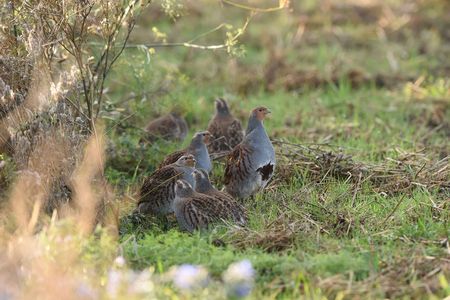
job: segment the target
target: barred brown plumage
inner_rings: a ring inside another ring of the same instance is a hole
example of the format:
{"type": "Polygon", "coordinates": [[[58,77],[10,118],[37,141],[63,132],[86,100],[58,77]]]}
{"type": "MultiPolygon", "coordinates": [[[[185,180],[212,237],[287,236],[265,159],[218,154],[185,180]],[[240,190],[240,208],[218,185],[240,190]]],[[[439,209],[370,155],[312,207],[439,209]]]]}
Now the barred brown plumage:
{"type": "Polygon", "coordinates": [[[245,208],[232,197],[232,196],[225,192],[217,190],[211,183],[208,174],[205,170],[200,169],[194,171],[193,175],[195,180],[195,191],[199,193],[205,194],[213,198],[218,202],[221,202],[226,208],[225,214],[227,215],[227,219],[231,220],[235,222],[240,225],[245,225],[247,222],[247,214],[245,208]]]}
{"type": "Polygon", "coordinates": [[[193,190],[192,186],[187,181],[181,180],[177,180],[175,187],[175,192],[176,196],[173,204],[175,214],[179,225],[181,229],[191,232],[195,230],[205,229],[215,223],[225,220],[230,219],[230,213],[228,208],[223,201],[217,201],[217,199],[208,195],[199,193],[193,190]]]}
{"type": "Polygon", "coordinates": [[[216,104],[216,113],[210,121],[208,126],[208,130],[212,135],[214,139],[213,139],[208,147],[210,153],[213,153],[231,150],[242,141],[243,137],[243,132],[242,128],[241,123],[238,119],[234,118],[230,112],[227,102],[223,98],[219,98],[215,100],[216,104]]]}
{"type": "Polygon", "coordinates": [[[159,169],[145,179],[140,191],[140,199],[138,203],[136,211],[144,214],[165,215],[173,212],[173,201],[175,197],[175,184],[178,179],[183,179],[193,184],[194,186],[195,182],[192,174],[194,170],[195,158],[191,155],[186,155],[181,157],[174,163],[159,169]]]}

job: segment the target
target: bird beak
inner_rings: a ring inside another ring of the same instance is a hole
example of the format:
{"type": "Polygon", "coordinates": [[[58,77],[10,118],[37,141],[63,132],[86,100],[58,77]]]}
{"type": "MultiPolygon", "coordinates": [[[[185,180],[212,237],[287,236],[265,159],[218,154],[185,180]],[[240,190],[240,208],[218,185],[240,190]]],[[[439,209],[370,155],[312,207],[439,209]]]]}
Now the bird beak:
{"type": "Polygon", "coordinates": [[[268,108],[266,111],[266,114],[271,114],[271,112],[268,108]]]}

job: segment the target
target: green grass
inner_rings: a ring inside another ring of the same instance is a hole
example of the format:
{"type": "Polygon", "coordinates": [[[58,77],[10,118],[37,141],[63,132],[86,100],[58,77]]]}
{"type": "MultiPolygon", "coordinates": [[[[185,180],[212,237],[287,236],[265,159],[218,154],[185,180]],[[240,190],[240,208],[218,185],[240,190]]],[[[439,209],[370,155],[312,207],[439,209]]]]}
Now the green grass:
{"type": "MultiPolygon", "coordinates": [[[[233,112],[245,122],[250,109],[258,105],[268,106],[274,114],[264,123],[271,137],[305,145],[325,143],[363,163],[378,164],[390,159],[400,159],[404,153],[423,153],[432,163],[450,152],[448,129],[432,127],[428,123],[440,101],[449,106],[449,80],[441,75],[445,64],[439,57],[448,52],[448,47],[436,31],[432,34],[428,29],[417,30],[408,26],[398,32],[387,29],[388,40],[380,39],[376,24],[351,20],[333,25],[337,33],[332,35],[328,26],[332,15],[321,12],[314,3],[295,5],[319,24],[307,29],[300,45],[289,44],[297,22],[295,17],[278,12],[272,16],[258,15],[243,38],[248,53],[243,57],[233,58],[222,52],[211,52],[181,48],[159,50],[147,62],[147,55],[140,50],[128,49],[118,62],[110,79],[108,96],[111,110],[104,116],[114,120],[107,123],[110,128],[120,123],[121,129],[114,128],[109,135],[114,146],[106,172],[110,181],[119,191],[132,194],[144,177],[152,172],[164,155],[189,143],[188,139],[182,144],[164,142],[138,149],[137,143],[147,120],[176,106],[183,110],[190,127],[190,135],[205,128],[214,109],[213,98],[223,95],[231,104],[233,112]],[[292,91],[284,90],[282,82],[277,82],[274,92],[264,90],[262,68],[267,61],[271,47],[282,51],[290,70],[311,70],[327,79],[336,72],[340,81],[316,86],[300,86],[292,91]],[[376,86],[374,79],[354,89],[345,73],[358,68],[370,76],[391,74],[415,79],[423,75],[426,79],[419,92],[411,90],[406,81],[400,81],[392,87],[376,86]],[[394,72],[386,56],[391,50],[399,70],[394,72]],[[243,81],[254,85],[245,92],[240,89],[243,81]],[[123,103],[131,92],[138,96],[123,103]],[[425,53],[418,51],[424,45],[429,48],[425,53]],[[119,107],[122,114],[113,114],[119,107]]],[[[410,298],[445,297],[449,292],[441,279],[449,276],[448,250],[442,243],[450,234],[449,192],[417,187],[410,192],[388,195],[376,191],[374,184],[365,181],[355,193],[355,183],[328,176],[318,183],[307,171],[298,168],[288,180],[244,203],[250,215],[248,236],[242,236],[226,226],[191,235],[158,224],[151,224],[137,229],[124,219],[124,233],[120,239],[127,260],[133,268],[142,269],[153,265],[161,274],[174,265],[185,263],[199,264],[208,268],[217,279],[230,263],[246,258],[252,262],[257,271],[257,287],[252,297],[282,298],[286,299],[311,295],[329,297],[410,298]],[[278,242],[274,237],[288,234],[286,227],[277,227],[277,222],[295,227],[286,241],[278,242]],[[218,239],[226,246],[215,246],[218,239]],[[440,266],[440,272],[428,273],[440,266]],[[240,239],[248,239],[243,247],[240,239]]],[[[243,13],[225,9],[209,11],[210,15],[198,18],[189,15],[174,24],[163,21],[155,25],[172,39],[187,40],[224,21],[238,25],[244,17],[243,13]]],[[[437,12],[431,5],[423,8],[423,18],[430,18],[437,12]]],[[[213,177],[219,185],[223,166],[217,162],[213,177]]],[[[141,33],[131,37],[134,43],[145,42],[147,36],[141,33]]],[[[198,43],[215,43],[215,38],[208,36],[198,43]]],[[[450,120],[450,109],[443,109],[443,120],[450,120]]],[[[390,4],[395,12],[400,4],[394,1],[390,4]]]]}

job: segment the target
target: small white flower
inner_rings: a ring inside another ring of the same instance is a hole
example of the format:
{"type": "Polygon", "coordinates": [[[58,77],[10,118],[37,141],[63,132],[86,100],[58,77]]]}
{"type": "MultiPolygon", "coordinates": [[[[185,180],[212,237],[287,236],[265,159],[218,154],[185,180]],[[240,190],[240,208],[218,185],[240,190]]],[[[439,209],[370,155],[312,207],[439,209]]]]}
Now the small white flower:
{"type": "Polygon", "coordinates": [[[183,264],[183,265],[176,267],[171,271],[172,277],[173,282],[176,287],[182,290],[192,290],[197,288],[204,287],[207,285],[209,277],[206,269],[202,267],[188,264],[183,264]]]}
{"type": "Polygon", "coordinates": [[[121,267],[125,266],[126,262],[124,258],[122,257],[124,256],[119,256],[115,258],[114,263],[116,266],[121,267]]]}
{"type": "Polygon", "coordinates": [[[239,262],[231,264],[226,271],[222,275],[228,294],[233,297],[244,297],[250,294],[253,287],[254,281],[255,271],[250,261],[248,260],[244,260],[239,262]]]}
{"type": "Polygon", "coordinates": [[[242,261],[235,263],[231,264],[225,272],[223,276],[224,281],[238,281],[242,280],[249,281],[253,281],[253,278],[255,274],[255,271],[250,261],[248,260],[242,260],[242,261]]]}

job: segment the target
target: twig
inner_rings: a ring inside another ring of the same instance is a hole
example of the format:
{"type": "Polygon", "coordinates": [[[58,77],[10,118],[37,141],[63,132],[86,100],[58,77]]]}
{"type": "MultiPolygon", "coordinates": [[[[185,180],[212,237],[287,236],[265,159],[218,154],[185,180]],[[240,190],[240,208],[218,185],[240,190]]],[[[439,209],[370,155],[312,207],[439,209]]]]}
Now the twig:
{"type": "MultiPolygon", "coordinates": [[[[201,34],[186,42],[166,43],[155,43],[133,44],[129,44],[122,46],[114,45],[113,47],[125,49],[126,48],[138,48],[142,47],[153,48],[179,47],[184,47],[205,50],[219,50],[224,49],[230,46],[226,44],[206,45],[195,44],[191,43],[201,37],[216,31],[227,24],[221,24],[215,28],[211,30],[201,34]]],[[[250,15],[247,19],[242,28],[242,29],[231,38],[232,41],[236,41],[238,37],[239,37],[245,32],[247,27],[252,19],[253,15],[250,15]]],[[[91,43],[88,45],[97,46],[104,46],[100,43],[91,43]]]]}
{"type": "Polygon", "coordinates": [[[212,160],[218,160],[229,155],[231,151],[225,151],[216,153],[210,155],[212,160]]]}
{"type": "Polygon", "coordinates": [[[78,112],[89,121],[90,121],[90,118],[75,104],[70,98],[66,97],[65,96],[65,100],[69,102],[69,104],[71,104],[73,108],[77,110],[77,112],[78,112]]]}
{"type": "Polygon", "coordinates": [[[248,10],[256,12],[261,12],[265,13],[266,12],[272,12],[281,10],[285,8],[284,6],[273,7],[269,8],[263,8],[253,7],[238,3],[228,0],[222,0],[220,1],[230,5],[241,9],[248,10]]]}
{"type": "Polygon", "coordinates": [[[198,35],[192,39],[186,42],[188,43],[192,43],[202,37],[210,34],[217,31],[227,25],[226,23],[221,23],[221,24],[214,28],[206,32],[202,33],[198,35]]]}
{"type": "MultiPolygon", "coordinates": [[[[124,48],[124,49],[131,48],[141,48],[139,47],[156,48],[177,47],[183,47],[194,48],[204,50],[215,50],[224,49],[228,46],[224,44],[212,45],[204,45],[194,44],[187,42],[181,42],[177,43],[156,43],[134,44],[127,44],[124,48]]],[[[99,43],[89,43],[89,45],[94,46],[103,46],[103,44],[99,43]]],[[[118,48],[122,48],[122,46],[118,45],[116,45],[112,47],[118,48]]]]}
{"type": "Polygon", "coordinates": [[[362,172],[359,173],[359,174],[357,183],[352,197],[352,201],[351,206],[354,207],[355,202],[357,193],[360,187],[362,176],[362,172]]]}
{"type": "Polygon", "coordinates": [[[403,201],[406,195],[407,194],[403,194],[403,195],[400,200],[399,200],[394,208],[389,214],[383,221],[382,224],[386,224],[387,220],[394,214],[400,205],[403,201]]]}

